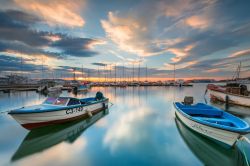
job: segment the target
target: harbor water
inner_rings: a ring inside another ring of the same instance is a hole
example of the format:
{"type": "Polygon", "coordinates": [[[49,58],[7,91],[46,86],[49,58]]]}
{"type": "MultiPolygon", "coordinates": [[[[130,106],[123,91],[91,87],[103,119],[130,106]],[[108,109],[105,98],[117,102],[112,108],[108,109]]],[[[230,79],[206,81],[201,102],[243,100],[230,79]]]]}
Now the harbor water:
{"type": "MultiPolygon", "coordinates": [[[[11,165],[19,166],[23,165],[27,166],[32,165],[40,166],[51,165],[55,166],[72,165],[137,165],[228,165],[248,165],[250,160],[250,147],[247,141],[238,141],[235,147],[231,149],[220,145],[192,131],[182,124],[175,116],[175,110],[173,106],[173,101],[182,101],[185,96],[193,96],[196,102],[205,102],[225,110],[225,105],[218,103],[210,103],[209,96],[205,95],[206,84],[194,84],[194,87],[128,87],[124,88],[106,87],[93,87],[89,91],[75,94],[65,91],[60,96],[70,96],[80,98],[94,96],[97,91],[102,91],[104,95],[110,99],[110,108],[97,114],[90,118],[65,124],[49,126],[43,128],[30,131],[23,128],[10,116],[6,113],[0,114],[0,165],[6,166],[11,165]]],[[[0,93],[0,111],[3,112],[13,109],[25,106],[39,104],[45,100],[46,96],[39,94],[34,91],[21,92],[0,93]]],[[[229,106],[228,111],[240,117],[250,123],[250,108],[229,106]]],[[[246,139],[250,138],[247,134],[246,139]]]]}

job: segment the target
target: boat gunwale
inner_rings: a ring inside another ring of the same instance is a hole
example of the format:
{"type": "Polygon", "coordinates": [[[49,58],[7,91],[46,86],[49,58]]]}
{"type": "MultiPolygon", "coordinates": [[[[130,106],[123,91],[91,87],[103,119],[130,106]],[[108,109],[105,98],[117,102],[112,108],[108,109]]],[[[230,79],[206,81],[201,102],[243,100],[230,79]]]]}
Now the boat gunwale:
{"type": "Polygon", "coordinates": [[[227,129],[223,128],[220,127],[211,123],[206,122],[201,120],[196,119],[182,111],[176,104],[178,102],[174,102],[174,105],[177,111],[182,115],[190,120],[192,120],[194,122],[199,123],[203,125],[215,128],[226,131],[228,131],[241,134],[246,134],[250,132],[250,127],[248,123],[233,115],[226,112],[222,112],[225,113],[226,113],[241,120],[245,125],[246,123],[246,127],[242,128],[238,128],[241,130],[239,131],[238,129],[234,129],[230,127],[227,127],[227,129]]]}
{"type": "Polygon", "coordinates": [[[20,109],[11,110],[10,112],[7,113],[11,115],[12,115],[16,114],[14,115],[19,114],[30,114],[43,113],[52,112],[61,111],[67,109],[72,109],[80,107],[83,107],[96,104],[108,101],[110,99],[108,98],[104,98],[106,99],[99,100],[92,103],[77,105],[67,107],[69,106],[61,106],[57,108],[49,109],[41,111],[35,110],[31,110],[19,112],[14,112],[20,109]]]}
{"type": "Polygon", "coordinates": [[[248,96],[236,94],[227,92],[224,92],[222,91],[209,88],[206,88],[209,90],[222,93],[229,95],[240,97],[246,98],[250,99],[250,98],[249,94],[248,96]]]}

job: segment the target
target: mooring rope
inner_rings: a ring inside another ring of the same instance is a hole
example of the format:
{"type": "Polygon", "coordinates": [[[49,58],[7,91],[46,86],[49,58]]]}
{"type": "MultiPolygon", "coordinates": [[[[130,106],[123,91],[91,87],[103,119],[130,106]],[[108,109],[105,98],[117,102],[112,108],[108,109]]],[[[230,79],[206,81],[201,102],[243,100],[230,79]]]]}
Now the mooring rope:
{"type": "Polygon", "coordinates": [[[1,110],[0,115],[11,112],[9,111],[2,111],[1,110]]]}
{"type": "Polygon", "coordinates": [[[114,104],[110,102],[109,101],[110,106],[108,107],[112,107],[114,104]]]}

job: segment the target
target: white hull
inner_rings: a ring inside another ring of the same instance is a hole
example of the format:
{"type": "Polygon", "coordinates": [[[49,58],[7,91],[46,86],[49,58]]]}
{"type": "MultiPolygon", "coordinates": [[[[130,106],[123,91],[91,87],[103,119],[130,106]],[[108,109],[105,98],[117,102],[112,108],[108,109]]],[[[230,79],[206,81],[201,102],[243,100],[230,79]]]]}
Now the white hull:
{"type": "Polygon", "coordinates": [[[217,91],[216,91],[209,89],[208,90],[208,91],[211,97],[215,97],[219,100],[225,102],[226,102],[226,96],[230,97],[229,98],[229,103],[243,106],[247,106],[250,107],[250,97],[249,97],[238,95],[229,94],[217,91]]]}
{"type": "Polygon", "coordinates": [[[103,103],[105,103],[105,107],[109,106],[108,105],[108,101],[104,101],[104,102],[94,104],[86,106],[74,108],[72,109],[66,108],[62,110],[48,112],[38,113],[15,114],[10,115],[18,122],[22,125],[29,124],[35,124],[40,123],[57,121],[61,121],[78,117],[82,116],[88,113],[88,112],[92,112],[103,108],[103,103]]]}
{"type": "Polygon", "coordinates": [[[212,127],[201,124],[190,119],[181,114],[180,112],[176,111],[176,114],[181,121],[187,126],[191,129],[203,135],[218,141],[228,145],[231,146],[233,146],[241,134],[237,133],[212,127]]]}

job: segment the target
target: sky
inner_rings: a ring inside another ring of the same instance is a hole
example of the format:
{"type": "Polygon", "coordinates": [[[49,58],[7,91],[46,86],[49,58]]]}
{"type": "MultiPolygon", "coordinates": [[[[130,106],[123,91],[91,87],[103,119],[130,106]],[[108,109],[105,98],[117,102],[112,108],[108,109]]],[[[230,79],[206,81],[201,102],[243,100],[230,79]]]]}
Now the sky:
{"type": "Polygon", "coordinates": [[[231,79],[240,61],[242,65],[241,77],[250,77],[250,14],[249,9],[250,1],[236,0],[204,0],[200,1],[192,0],[136,0],[112,0],[108,1],[98,0],[0,0],[0,77],[9,74],[19,74],[33,78],[62,78],[67,79],[72,78],[74,70],[78,79],[89,77],[93,79],[102,78],[124,77],[128,78],[133,76],[142,79],[163,80],[172,79],[174,67],[176,78],[191,79],[231,79]]]}

